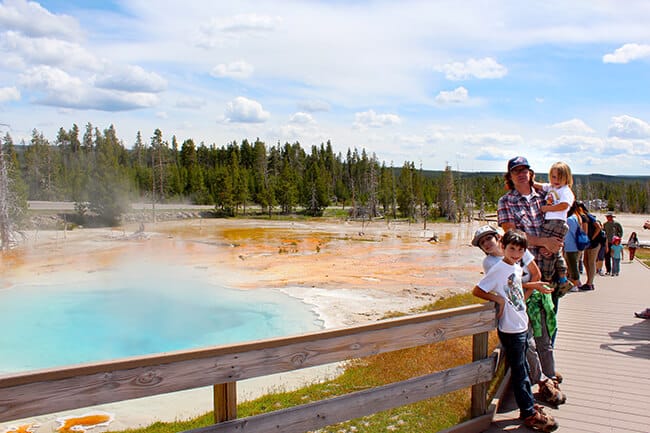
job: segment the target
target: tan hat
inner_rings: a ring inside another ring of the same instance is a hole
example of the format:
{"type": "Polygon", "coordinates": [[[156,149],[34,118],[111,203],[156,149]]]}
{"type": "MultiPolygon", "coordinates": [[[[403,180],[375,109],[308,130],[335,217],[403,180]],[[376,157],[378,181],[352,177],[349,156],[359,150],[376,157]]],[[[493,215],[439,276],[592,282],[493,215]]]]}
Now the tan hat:
{"type": "Polygon", "coordinates": [[[497,235],[499,234],[496,228],[493,227],[489,225],[485,225],[480,227],[476,230],[476,231],[472,240],[471,243],[473,246],[478,247],[479,245],[480,239],[487,235],[491,234],[493,235],[497,235]]]}

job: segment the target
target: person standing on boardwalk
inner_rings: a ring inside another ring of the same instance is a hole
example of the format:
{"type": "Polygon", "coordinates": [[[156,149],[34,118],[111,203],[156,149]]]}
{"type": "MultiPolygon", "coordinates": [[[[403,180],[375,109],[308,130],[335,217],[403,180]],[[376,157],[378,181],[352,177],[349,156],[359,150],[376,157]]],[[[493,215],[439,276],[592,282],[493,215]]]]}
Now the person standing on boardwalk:
{"type": "Polygon", "coordinates": [[[497,305],[498,336],[511,370],[511,384],[520,413],[525,425],[536,430],[548,432],[557,429],[559,423],[550,415],[545,413],[542,407],[535,404],[530,381],[526,356],[529,323],[526,308],[526,300],[534,290],[544,290],[544,283],[540,281],[522,283],[523,270],[520,263],[526,251],[527,245],[526,234],[519,230],[510,230],[500,239],[504,257],[496,263],[473,289],[474,296],[493,302],[497,305]]]}
{"type": "MultiPolygon", "coordinates": [[[[601,235],[602,231],[602,226],[595,216],[590,213],[585,204],[581,201],[577,201],[577,213],[581,215],[582,220],[587,226],[586,232],[590,239],[590,244],[588,248],[584,250],[583,259],[584,268],[586,273],[587,279],[583,285],[578,288],[581,290],[594,290],[594,281],[598,266],[598,260],[601,244],[604,244],[604,239],[601,235]]],[[[604,259],[604,250],[603,257],[604,259]]]]}
{"type": "Polygon", "coordinates": [[[639,248],[640,244],[636,232],[632,232],[628,240],[627,245],[628,250],[629,254],[629,258],[630,262],[634,260],[635,256],[636,249],[639,248]]]}
{"type": "MultiPolygon", "coordinates": [[[[528,363],[531,385],[538,384],[539,398],[544,402],[557,406],[566,402],[566,396],[561,390],[558,384],[561,380],[561,376],[555,369],[555,361],[551,339],[556,327],[556,317],[551,295],[553,288],[545,287],[543,291],[534,290],[526,301],[529,324],[526,358],[528,363]]],[[[472,240],[472,245],[480,248],[486,255],[483,261],[484,274],[487,274],[492,267],[503,260],[504,254],[501,245],[501,236],[495,227],[486,225],[478,228],[472,240]]],[[[519,264],[522,268],[522,284],[531,281],[537,281],[541,279],[541,273],[535,262],[532,254],[526,250],[519,264]]]]}
{"type": "Polygon", "coordinates": [[[612,268],[611,269],[611,276],[619,276],[620,270],[620,263],[623,257],[623,247],[621,244],[621,238],[615,235],[612,240],[611,251],[612,268]]]}
{"type": "Polygon", "coordinates": [[[605,214],[607,220],[604,224],[604,229],[606,233],[607,241],[607,246],[605,252],[605,261],[606,275],[611,274],[612,270],[611,250],[611,246],[613,243],[614,235],[622,239],[623,235],[623,230],[622,226],[618,221],[614,221],[615,215],[610,211],[605,214]]]}
{"type": "MultiPolygon", "coordinates": [[[[505,232],[512,229],[518,229],[526,233],[529,249],[534,256],[538,266],[543,260],[543,256],[547,257],[558,253],[563,244],[563,237],[542,237],[542,226],[544,222],[544,215],[541,208],[545,203],[543,195],[534,188],[534,173],[525,157],[517,156],[508,161],[505,177],[506,185],[509,191],[499,199],[497,210],[498,223],[505,232]]],[[[563,266],[566,273],[566,264],[562,259],[556,264],[556,269],[563,266]]],[[[553,298],[557,310],[558,299],[555,291],[553,298]]]]}

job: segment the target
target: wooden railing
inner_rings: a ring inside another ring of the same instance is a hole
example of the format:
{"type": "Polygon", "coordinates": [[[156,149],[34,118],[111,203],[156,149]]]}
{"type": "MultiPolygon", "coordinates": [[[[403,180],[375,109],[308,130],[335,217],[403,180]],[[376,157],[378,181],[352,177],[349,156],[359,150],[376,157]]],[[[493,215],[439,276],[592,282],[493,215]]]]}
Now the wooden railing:
{"type": "Polygon", "coordinates": [[[214,385],[215,424],[193,432],[303,432],[419,401],[472,386],[472,416],[485,418],[487,382],[495,376],[495,356],[488,357],[487,335],[496,325],[494,304],[488,303],[380,321],[376,323],[240,344],[177,352],[0,376],[0,422],[9,421],[60,411],[214,385]],[[236,382],[245,379],[368,356],[437,342],[473,334],[473,362],[431,374],[387,385],[269,413],[237,419],[236,382]]]}

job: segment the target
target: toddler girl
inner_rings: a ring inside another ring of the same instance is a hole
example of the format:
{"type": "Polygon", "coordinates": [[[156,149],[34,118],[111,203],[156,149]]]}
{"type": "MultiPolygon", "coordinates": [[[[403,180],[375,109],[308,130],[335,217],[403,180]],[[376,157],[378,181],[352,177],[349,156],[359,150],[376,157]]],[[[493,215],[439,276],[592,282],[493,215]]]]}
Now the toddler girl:
{"type": "MultiPolygon", "coordinates": [[[[557,237],[563,239],[568,231],[567,216],[569,210],[575,200],[575,196],[571,189],[573,181],[570,167],[565,162],[555,162],[549,170],[549,183],[544,184],[535,182],[534,187],[546,193],[546,205],[540,206],[545,215],[541,231],[541,237],[557,237]]],[[[558,294],[564,294],[574,285],[567,281],[567,275],[566,264],[560,251],[555,254],[543,255],[538,264],[541,272],[543,281],[552,281],[553,275],[557,270],[558,284],[558,294]]]]}
{"type": "Polygon", "coordinates": [[[618,276],[620,272],[620,265],[621,259],[623,255],[623,247],[621,244],[621,238],[618,236],[614,236],[612,239],[612,245],[610,245],[611,254],[612,260],[612,267],[611,276],[618,276]]]}

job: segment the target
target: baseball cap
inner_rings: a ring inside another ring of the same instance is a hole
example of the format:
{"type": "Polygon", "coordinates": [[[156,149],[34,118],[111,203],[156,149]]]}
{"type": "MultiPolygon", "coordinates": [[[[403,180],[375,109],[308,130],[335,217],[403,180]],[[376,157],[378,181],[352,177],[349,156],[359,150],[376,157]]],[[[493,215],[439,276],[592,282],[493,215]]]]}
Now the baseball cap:
{"type": "Polygon", "coordinates": [[[498,231],[493,227],[489,225],[486,225],[479,227],[476,231],[472,240],[471,243],[473,246],[478,247],[479,245],[480,240],[485,236],[490,234],[494,235],[498,235],[498,231]]]}
{"type": "Polygon", "coordinates": [[[508,161],[508,172],[509,172],[513,169],[520,166],[525,166],[529,168],[530,168],[530,166],[526,158],[522,156],[518,156],[513,158],[508,161]]]}

